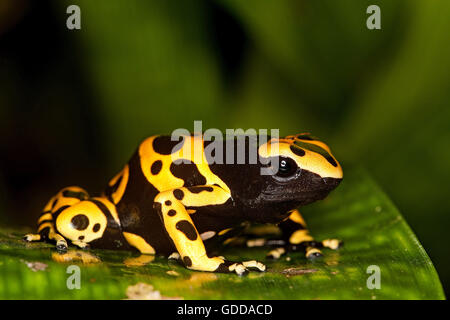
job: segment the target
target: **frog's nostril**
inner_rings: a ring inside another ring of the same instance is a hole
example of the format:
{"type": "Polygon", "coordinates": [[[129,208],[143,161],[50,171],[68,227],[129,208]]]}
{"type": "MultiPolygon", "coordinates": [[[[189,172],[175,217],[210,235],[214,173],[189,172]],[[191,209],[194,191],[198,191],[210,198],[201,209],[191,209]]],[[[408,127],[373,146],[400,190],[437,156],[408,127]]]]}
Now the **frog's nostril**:
{"type": "Polygon", "coordinates": [[[336,188],[340,183],[343,180],[340,178],[322,178],[323,181],[327,188],[332,189],[336,188]]]}

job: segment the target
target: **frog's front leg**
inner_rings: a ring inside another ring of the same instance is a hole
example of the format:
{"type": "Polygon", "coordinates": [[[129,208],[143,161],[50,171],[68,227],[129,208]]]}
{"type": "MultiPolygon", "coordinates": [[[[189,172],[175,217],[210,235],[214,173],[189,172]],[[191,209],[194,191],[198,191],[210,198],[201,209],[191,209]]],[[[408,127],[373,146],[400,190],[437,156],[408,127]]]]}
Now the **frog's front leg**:
{"type": "Polygon", "coordinates": [[[299,211],[296,209],[291,212],[289,217],[278,225],[282,232],[282,237],[284,241],[284,246],[273,249],[268,253],[268,257],[277,259],[282,255],[290,251],[304,251],[307,258],[312,259],[322,256],[321,248],[329,248],[333,250],[337,249],[342,245],[342,241],[335,239],[328,239],[321,241],[317,241],[311,236],[304,220],[299,211]]]}
{"type": "Polygon", "coordinates": [[[185,266],[190,269],[194,270],[216,272],[234,272],[240,275],[247,273],[249,269],[255,269],[259,271],[265,271],[265,265],[255,261],[238,263],[229,261],[221,257],[208,257],[204,244],[186,208],[195,208],[212,205],[218,205],[225,204],[231,197],[229,193],[217,186],[196,186],[194,187],[184,187],[159,193],[155,198],[155,208],[158,212],[169,236],[173,242],[185,266]]]}

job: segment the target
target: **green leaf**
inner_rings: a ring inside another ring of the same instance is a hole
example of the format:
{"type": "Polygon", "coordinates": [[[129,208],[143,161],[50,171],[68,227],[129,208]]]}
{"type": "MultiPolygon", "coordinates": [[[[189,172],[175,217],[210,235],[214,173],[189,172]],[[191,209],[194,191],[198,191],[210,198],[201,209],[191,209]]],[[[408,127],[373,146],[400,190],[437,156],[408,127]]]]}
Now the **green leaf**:
{"type": "Polygon", "coordinates": [[[383,56],[395,47],[396,41],[391,41],[403,33],[403,11],[410,9],[406,1],[378,1],[378,5],[382,7],[382,21],[383,29],[389,30],[389,37],[380,32],[372,32],[366,28],[366,8],[373,3],[369,1],[342,0],[338,6],[334,0],[310,1],[284,0],[276,1],[256,1],[221,0],[220,3],[238,17],[258,50],[267,58],[266,64],[270,64],[282,74],[281,78],[288,83],[287,87],[293,89],[301,103],[310,108],[295,108],[307,110],[311,116],[317,117],[322,123],[326,122],[326,130],[332,130],[346,112],[352,97],[362,86],[373,77],[372,71],[378,64],[379,56],[383,56]]]}
{"type": "Polygon", "coordinates": [[[174,3],[149,1],[134,1],[119,2],[82,0],[79,5],[82,9],[83,29],[77,35],[82,48],[89,78],[98,97],[100,110],[109,133],[109,139],[104,142],[112,153],[111,165],[123,162],[123,155],[133,153],[137,142],[152,134],[165,132],[170,128],[185,128],[192,130],[193,121],[201,119],[206,123],[220,116],[221,111],[216,108],[222,94],[219,66],[213,51],[209,31],[205,23],[206,18],[205,5],[200,2],[180,1],[174,3]],[[170,117],[170,127],[167,121],[170,117]]]}
{"type": "Polygon", "coordinates": [[[394,205],[361,168],[347,168],[344,183],[325,200],[307,207],[302,210],[315,237],[321,239],[336,237],[344,241],[344,246],[337,251],[324,250],[324,257],[315,261],[308,261],[301,253],[294,253],[275,261],[265,260],[266,249],[228,247],[222,252],[227,258],[240,261],[254,259],[265,262],[268,268],[266,273],[251,273],[243,278],[233,275],[189,271],[175,262],[159,257],[148,263],[142,260],[151,256],[139,257],[136,253],[95,250],[91,251],[69,251],[97,257],[101,261],[89,264],[79,264],[81,269],[81,289],[69,290],[66,285],[69,275],[66,271],[67,266],[75,262],[62,263],[56,262],[51,257],[60,257],[50,244],[35,243],[27,244],[20,240],[25,231],[3,229],[0,235],[0,299],[125,299],[127,287],[140,283],[150,284],[165,297],[189,299],[445,299],[439,279],[432,263],[421,245],[394,205]],[[380,290],[367,288],[368,267],[374,265],[380,268],[380,290]]]}

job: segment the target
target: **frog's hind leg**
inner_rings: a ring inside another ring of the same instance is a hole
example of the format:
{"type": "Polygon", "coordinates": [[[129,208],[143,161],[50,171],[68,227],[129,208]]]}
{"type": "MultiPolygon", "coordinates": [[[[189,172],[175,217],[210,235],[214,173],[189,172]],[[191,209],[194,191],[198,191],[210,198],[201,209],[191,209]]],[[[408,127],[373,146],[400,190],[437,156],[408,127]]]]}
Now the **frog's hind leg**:
{"type": "Polygon", "coordinates": [[[280,224],[280,228],[286,237],[290,247],[290,251],[304,250],[307,258],[313,258],[323,255],[319,248],[328,248],[334,250],[336,250],[342,246],[343,242],[337,239],[327,239],[320,241],[315,240],[310,234],[305,222],[303,218],[298,210],[293,210],[288,220],[285,221],[280,224]]]}
{"type": "Polygon", "coordinates": [[[276,247],[266,255],[270,258],[277,259],[286,253],[294,251],[303,251],[308,259],[312,259],[320,257],[323,255],[320,249],[325,248],[336,250],[342,245],[342,241],[335,239],[328,239],[321,241],[317,241],[311,236],[304,220],[299,211],[295,209],[291,213],[288,219],[285,220],[278,225],[282,232],[282,240],[270,240],[258,239],[258,241],[252,240],[252,242],[247,242],[247,245],[254,246],[272,245],[276,247]]]}
{"type": "Polygon", "coordinates": [[[66,251],[68,247],[66,239],[62,235],[57,232],[55,225],[55,219],[63,210],[80,201],[89,197],[88,193],[80,187],[72,186],[63,189],[50,199],[38,220],[38,228],[36,234],[28,234],[24,236],[24,240],[29,242],[40,241],[55,241],[57,250],[62,252],[66,251]]]}
{"type": "Polygon", "coordinates": [[[55,241],[58,251],[66,251],[68,247],[68,241],[77,246],[83,249],[87,248],[91,245],[97,248],[112,249],[128,249],[130,248],[122,233],[120,222],[115,205],[105,197],[94,198],[90,198],[86,191],[78,187],[69,187],[62,190],[50,200],[44,209],[42,214],[38,221],[38,234],[28,234],[23,238],[27,241],[55,241]]]}
{"type": "Polygon", "coordinates": [[[56,241],[56,247],[58,251],[64,252],[68,249],[67,241],[59,234],[55,230],[53,221],[46,221],[39,224],[38,230],[38,234],[26,234],[23,239],[28,242],[34,242],[51,240],[52,241],[56,241]]]}
{"type": "Polygon", "coordinates": [[[85,249],[91,246],[95,248],[106,249],[128,249],[130,248],[122,233],[120,221],[114,204],[105,197],[96,197],[87,199],[79,202],[61,211],[55,220],[55,225],[58,232],[73,244],[83,249],[85,249]]]}

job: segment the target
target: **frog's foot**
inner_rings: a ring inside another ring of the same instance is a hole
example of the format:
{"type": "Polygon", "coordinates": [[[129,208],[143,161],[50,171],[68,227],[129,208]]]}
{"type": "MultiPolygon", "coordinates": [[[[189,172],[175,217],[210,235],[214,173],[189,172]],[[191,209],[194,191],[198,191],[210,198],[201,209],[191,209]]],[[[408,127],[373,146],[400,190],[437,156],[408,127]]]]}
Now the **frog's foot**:
{"type": "Polygon", "coordinates": [[[56,243],[56,250],[61,253],[67,252],[68,248],[68,245],[66,240],[64,239],[58,239],[56,243]]]}
{"type": "Polygon", "coordinates": [[[301,243],[297,245],[290,245],[288,248],[289,252],[302,251],[304,252],[307,259],[314,260],[323,256],[323,254],[319,247],[322,248],[323,246],[316,245],[313,241],[309,242],[301,243]]]}
{"type": "Polygon", "coordinates": [[[35,242],[42,241],[42,238],[40,234],[26,234],[23,238],[24,241],[29,242],[35,242]]]}
{"type": "Polygon", "coordinates": [[[262,272],[266,271],[266,266],[260,262],[259,262],[255,260],[248,260],[250,261],[245,261],[241,263],[249,270],[252,271],[257,271],[262,272]]]}
{"type": "Polygon", "coordinates": [[[310,259],[314,259],[319,258],[323,256],[322,252],[320,249],[324,248],[328,248],[334,250],[339,249],[343,244],[343,242],[337,239],[328,239],[321,241],[316,241],[314,240],[310,241],[306,241],[296,244],[290,244],[288,248],[289,251],[304,251],[307,258],[310,259]]]}
{"type": "Polygon", "coordinates": [[[56,242],[56,248],[58,252],[62,253],[67,252],[68,248],[68,245],[66,239],[62,236],[61,235],[54,232],[50,232],[49,237],[51,240],[55,240],[56,242]]]}
{"type": "Polygon", "coordinates": [[[284,251],[280,254],[281,251],[273,253],[269,253],[269,257],[278,258],[283,254],[287,252],[303,251],[308,259],[313,259],[321,257],[323,255],[320,249],[325,248],[336,250],[342,245],[342,241],[335,239],[328,239],[321,241],[317,241],[311,236],[304,220],[298,210],[292,210],[289,218],[283,221],[278,225],[282,232],[282,237],[286,243],[283,246],[279,245],[279,247],[283,247],[284,251]]]}
{"type": "Polygon", "coordinates": [[[35,234],[26,234],[23,238],[24,241],[31,242],[36,242],[43,241],[46,239],[52,240],[56,241],[56,248],[58,252],[66,252],[68,248],[68,246],[67,242],[64,237],[63,237],[57,233],[52,230],[50,230],[47,235],[35,234]]]}
{"type": "MultiPolygon", "coordinates": [[[[240,276],[245,275],[249,273],[249,271],[254,271],[263,272],[266,270],[266,266],[260,262],[253,260],[246,261],[242,262],[235,262],[227,260],[222,256],[218,256],[214,258],[211,258],[215,260],[219,259],[222,261],[214,271],[214,272],[225,273],[235,273],[240,276]]],[[[176,260],[182,263],[184,262],[178,252],[174,252],[167,258],[170,260],[176,260]]]]}
{"type": "Polygon", "coordinates": [[[254,271],[263,272],[266,270],[266,266],[263,264],[255,260],[246,261],[242,262],[234,262],[226,260],[224,262],[220,264],[218,268],[217,267],[216,272],[229,273],[235,273],[240,276],[245,275],[249,273],[249,271],[254,271]]]}
{"type": "Polygon", "coordinates": [[[216,272],[225,273],[231,273],[235,272],[237,275],[241,276],[245,275],[249,273],[248,269],[241,263],[238,263],[230,261],[225,260],[224,262],[220,264],[218,268],[217,267],[216,272]]]}
{"type": "Polygon", "coordinates": [[[335,250],[339,249],[343,244],[342,240],[334,239],[328,239],[321,241],[305,241],[295,244],[289,243],[283,240],[273,240],[257,239],[253,239],[246,242],[248,247],[263,246],[275,246],[275,248],[269,251],[266,257],[270,259],[278,259],[282,256],[290,252],[294,252],[303,251],[308,259],[314,259],[319,258],[323,256],[321,249],[326,248],[330,249],[335,250]]]}
{"type": "Polygon", "coordinates": [[[301,243],[303,244],[293,245],[286,245],[282,247],[278,247],[269,251],[266,256],[269,259],[273,259],[275,260],[290,252],[304,251],[306,257],[311,260],[322,257],[323,255],[321,250],[317,247],[316,247],[309,243],[301,243]]]}

